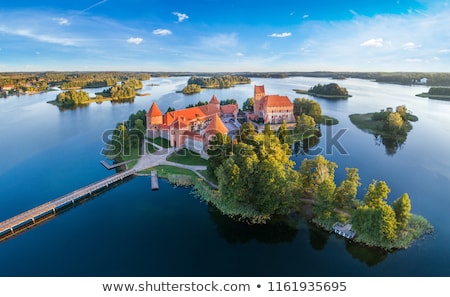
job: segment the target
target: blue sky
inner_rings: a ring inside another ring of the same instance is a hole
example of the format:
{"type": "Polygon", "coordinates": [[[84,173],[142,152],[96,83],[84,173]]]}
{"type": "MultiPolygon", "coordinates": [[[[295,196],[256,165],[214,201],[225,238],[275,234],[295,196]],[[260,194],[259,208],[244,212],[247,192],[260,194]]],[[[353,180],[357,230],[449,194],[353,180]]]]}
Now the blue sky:
{"type": "Polygon", "coordinates": [[[450,6],[448,1],[374,0],[326,0],[250,1],[191,0],[97,0],[59,1],[49,0],[29,1],[15,0],[3,4],[0,8],[0,71],[77,71],[110,70],[155,71],[312,71],[320,70],[339,71],[450,71],[450,6]]]}

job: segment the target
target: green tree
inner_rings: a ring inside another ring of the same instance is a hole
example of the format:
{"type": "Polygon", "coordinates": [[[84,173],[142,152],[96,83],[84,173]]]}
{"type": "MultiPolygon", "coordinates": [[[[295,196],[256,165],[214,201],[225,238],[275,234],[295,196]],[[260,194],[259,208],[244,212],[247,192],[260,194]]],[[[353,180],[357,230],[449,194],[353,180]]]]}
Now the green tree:
{"type": "Polygon", "coordinates": [[[247,99],[243,104],[242,110],[245,111],[253,111],[254,109],[254,99],[252,96],[251,98],[247,98],[247,99]]]}
{"type": "Polygon", "coordinates": [[[405,105],[401,105],[396,107],[396,112],[400,115],[403,120],[404,121],[408,121],[408,111],[405,105]]]}
{"type": "Polygon", "coordinates": [[[257,133],[255,130],[255,128],[252,123],[248,122],[246,122],[242,124],[239,131],[239,140],[242,142],[246,143],[251,144],[253,139],[257,134],[257,133]]]}
{"type": "Polygon", "coordinates": [[[270,136],[274,135],[274,133],[272,129],[270,124],[266,124],[264,128],[263,133],[266,137],[272,137],[270,136]]]}
{"type": "Polygon", "coordinates": [[[299,116],[303,114],[310,116],[314,119],[315,123],[319,123],[321,119],[322,115],[322,111],[319,103],[316,101],[310,99],[302,98],[296,98],[294,101],[294,115],[298,117],[299,116]]]}
{"type": "Polygon", "coordinates": [[[303,160],[299,169],[300,179],[303,188],[306,193],[313,194],[317,193],[318,186],[322,183],[327,179],[334,180],[334,176],[335,168],[337,168],[337,164],[333,162],[326,159],[322,155],[318,155],[313,159],[305,159],[303,160]]]}
{"type": "Polygon", "coordinates": [[[209,156],[208,160],[207,169],[209,175],[217,178],[216,170],[221,166],[231,153],[232,149],[231,138],[225,134],[219,133],[210,139],[207,151],[208,156],[209,156]]]}
{"type": "Polygon", "coordinates": [[[387,125],[387,129],[391,131],[399,131],[403,128],[404,122],[401,115],[397,112],[391,112],[387,117],[386,123],[387,125]]]}
{"type": "Polygon", "coordinates": [[[393,208],[395,213],[397,224],[398,229],[402,230],[403,229],[408,225],[411,215],[410,210],[411,212],[411,204],[408,193],[405,193],[393,202],[393,208]]]}
{"type": "Polygon", "coordinates": [[[321,219],[327,219],[331,217],[333,210],[333,204],[336,187],[336,185],[332,179],[328,178],[318,185],[316,196],[316,200],[313,207],[314,213],[321,219]]]}
{"type": "Polygon", "coordinates": [[[349,206],[353,204],[356,198],[357,192],[358,187],[361,185],[360,181],[360,177],[358,173],[358,168],[346,168],[346,172],[347,174],[345,179],[344,179],[336,190],[335,201],[339,207],[349,206]]]}
{"type": "Polygon", "coordinates": [[[297,175],[293,169],[293,163],[285,153],[283,146],[274,135],[268,145],[266,143],[263,135],[256,135],[253,140],[255,145],[243,143],[238,143],[233,150],[233,154],[223,162],[222,166],[217,170],[220,198],[229,203],[250,207],[259,213],[268,216],[279,213],[290,211],[295,203],[299,187],[297,182],[292,182],[296,175],[297,175]]]}
{"type": "Polygon", "coordinates": [[[289,142],[288,135],[289,137],[289,133],[286,122],[284,120],[283,122],[280,126],[277,133],[280,143],[284,144],[289,142]]]}
{"type": "Polygon", "coordinates": [[[373,208],[381,208],[386,202],[389,192],[390,194],[390,189],[387,184],[383,181],[375,181],[375,180],[369,185],[368,190],[364,197],[364,201],[367,206],[373,208]]]}
{"type": "Polygon", "coordinates": [[[294,131],[295,135],[307,136],[313,133],[314,133],[316,125],[314,118],[306,114],[301,114],[303,115],[298,116],[296,121],[296,125],[294,131]]]}
{"type": "Polygon", "coordinates": [[[381,227],[380,231],[382,235],[383,238],[389,241],[393,241],[397,239],[397,235],[396,231],[397,229],[397,225],[396,216],[394,211],[391,206],[385,204],[380,208],[381,214],[381,224],[380,222],[381,227]]]}

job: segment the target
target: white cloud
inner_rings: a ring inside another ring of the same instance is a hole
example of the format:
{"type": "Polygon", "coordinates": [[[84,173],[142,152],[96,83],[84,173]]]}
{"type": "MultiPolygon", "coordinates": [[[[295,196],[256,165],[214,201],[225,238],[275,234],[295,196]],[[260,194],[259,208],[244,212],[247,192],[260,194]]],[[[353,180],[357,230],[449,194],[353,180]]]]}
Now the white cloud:
{"type": "Polygon", "coordinates": [[[189,16],[186,14],[178,12],[173,12],[172,14],[178,17],[178,22],[183,22],[184,20],[189,19],[189,16]]]}
{"type": "Polygon", "coordinates": [[[57,22],[58,24],[62,26],[66,26],[70,25],[70,21],[68,19],[64,18],[54,18],[53,20],[57,22]]]}
{"type": "Polygon", "coordinates": [[[305,19],[309,17],[308,13],[307,15],[306,13],[304,16],[303,14],[303,19],[305,19]]]}
{"type": "Polygon", "coordinates": [[[416,49],[421,47],[421,45],[418,45],[412,42],[409,42],[404,44],[403,43],[402,48],[406,50],[411,50],[416,49]]]}
{"type": "Polygon", "coordinates": [[[284,32],[282,33],[274,33],[270,35],[268,35],[269,37],[282,38],[288,37],[292,35],[291,32],[284,32]]]}
{"type": "Polygon", "coordinates": [[[144,38],[136,37],[130,37],[127,41],[128,43],[132,43],[138,45],[141,43],[142,43],[143,39],[144,38]]]}
{"type": "Polygon", "coordinates": [[[166,35],[170,35],[173,33],[170,30],[166,29],[156,29],[151,32],[155,35],[166,36],[166,35]]]}
{"type": "Polygon", "coordinates": [[[243,53],[239,52],[238,51],[235,55],[238,57],[242,57],[245,55],[243,53]]]}
{"type": "Polygon", "coordinates": [[[30,30],[26,29],[10,29],[4,26],[0,26],[0,33],[5,33],[11,35],[19,36],[28,38],[41,42],[56,44],[67,46],[76,46],[78,40],[70,38],[55,36],[44,34],[39,34],[35,33],[30,30]]]}
{"type": "Polygon", "coordinates": [[[378,48],[383,47],[384,43],[384,42],[383,38],[372,38],[360,44],[360,46],[367,47],[374,47],[378,48]]]}
{"type": "Polygon", "coordinates": [[[422,59],[416,58],[407,58],[409,59],[405,59],[404,61],[410,63],[419,63],[423,61],[422,59]]]}
{"type": "Polygon", "coordinates": [[[446,54],[450,53],[450,49],[441,49],[443,50],[439,50],[438,53],[446,54]]]}

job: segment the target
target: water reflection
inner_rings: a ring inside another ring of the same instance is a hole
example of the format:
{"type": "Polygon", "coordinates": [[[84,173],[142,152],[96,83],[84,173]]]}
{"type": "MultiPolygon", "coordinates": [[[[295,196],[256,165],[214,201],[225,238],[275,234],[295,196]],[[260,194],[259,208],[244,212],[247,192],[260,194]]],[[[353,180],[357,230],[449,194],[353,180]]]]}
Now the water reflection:
{"type": "Polygon", "coordinates": [[[325,247],[331,234],[331,233],[328,232],[314,225],[315,224],[308,223],[309,229],[309,239],[311,247],[315,250],[323,250],[325,247]]]}
{"type": "Polygon", "coordinates": [[[355,259],[356,259],[370,267],[374,266],[379,263],[380,263],[386,259],[389,253],[383,249],[375,248],[364,246],[348,241],[346,241],[345,248],[351,255],[355,259]]]}
{"type": "Polygon", "coordinates": [[[396,154],[399,149],[402,149],[406,141],[407,137],[407,133],[406,132],[400,134],[400,133],[393,135],[385,135],[385,136],[377,134],[373,134],[374,136],[375,144],[378,146],[384,145],[385,149],[387,155],[392,156],[396,154]]]}
{"type": "Polygon", "coordinates": [[[211,220],[216,226],[216,228],[221,237],[231,244],[240,243],[247,243],[253,240],[268,244],[274,244],[286,242],[292,242],[296,237],[298,231],[294,228],[284,219],[273,219],[265,225],[249,225],[246,223],[236,221],[222,214],[214,206],[209,206],[208,210],[211,220]]]}

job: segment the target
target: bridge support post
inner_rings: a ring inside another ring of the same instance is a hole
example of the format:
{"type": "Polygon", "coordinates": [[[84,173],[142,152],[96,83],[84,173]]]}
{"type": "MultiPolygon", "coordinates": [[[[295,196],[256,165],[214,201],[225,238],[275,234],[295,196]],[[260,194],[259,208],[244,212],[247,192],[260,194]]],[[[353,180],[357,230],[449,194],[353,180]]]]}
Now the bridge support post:
{"type": "Polygon", "coordinates": [[[56,211],[54,207],[52,210],[55,215],[56,213],[56,211]]]}
{"type": "Polygon", "coordinates": [[[12,234],[14,234],[14,230],[12,226],[10,229],[12,234]]]}
{"type": "Polygon", "coordinates": [[[36,223],[35,220],[35,218],[34,217],[30,218],[32,219],[34,225],[36,223]]]}

